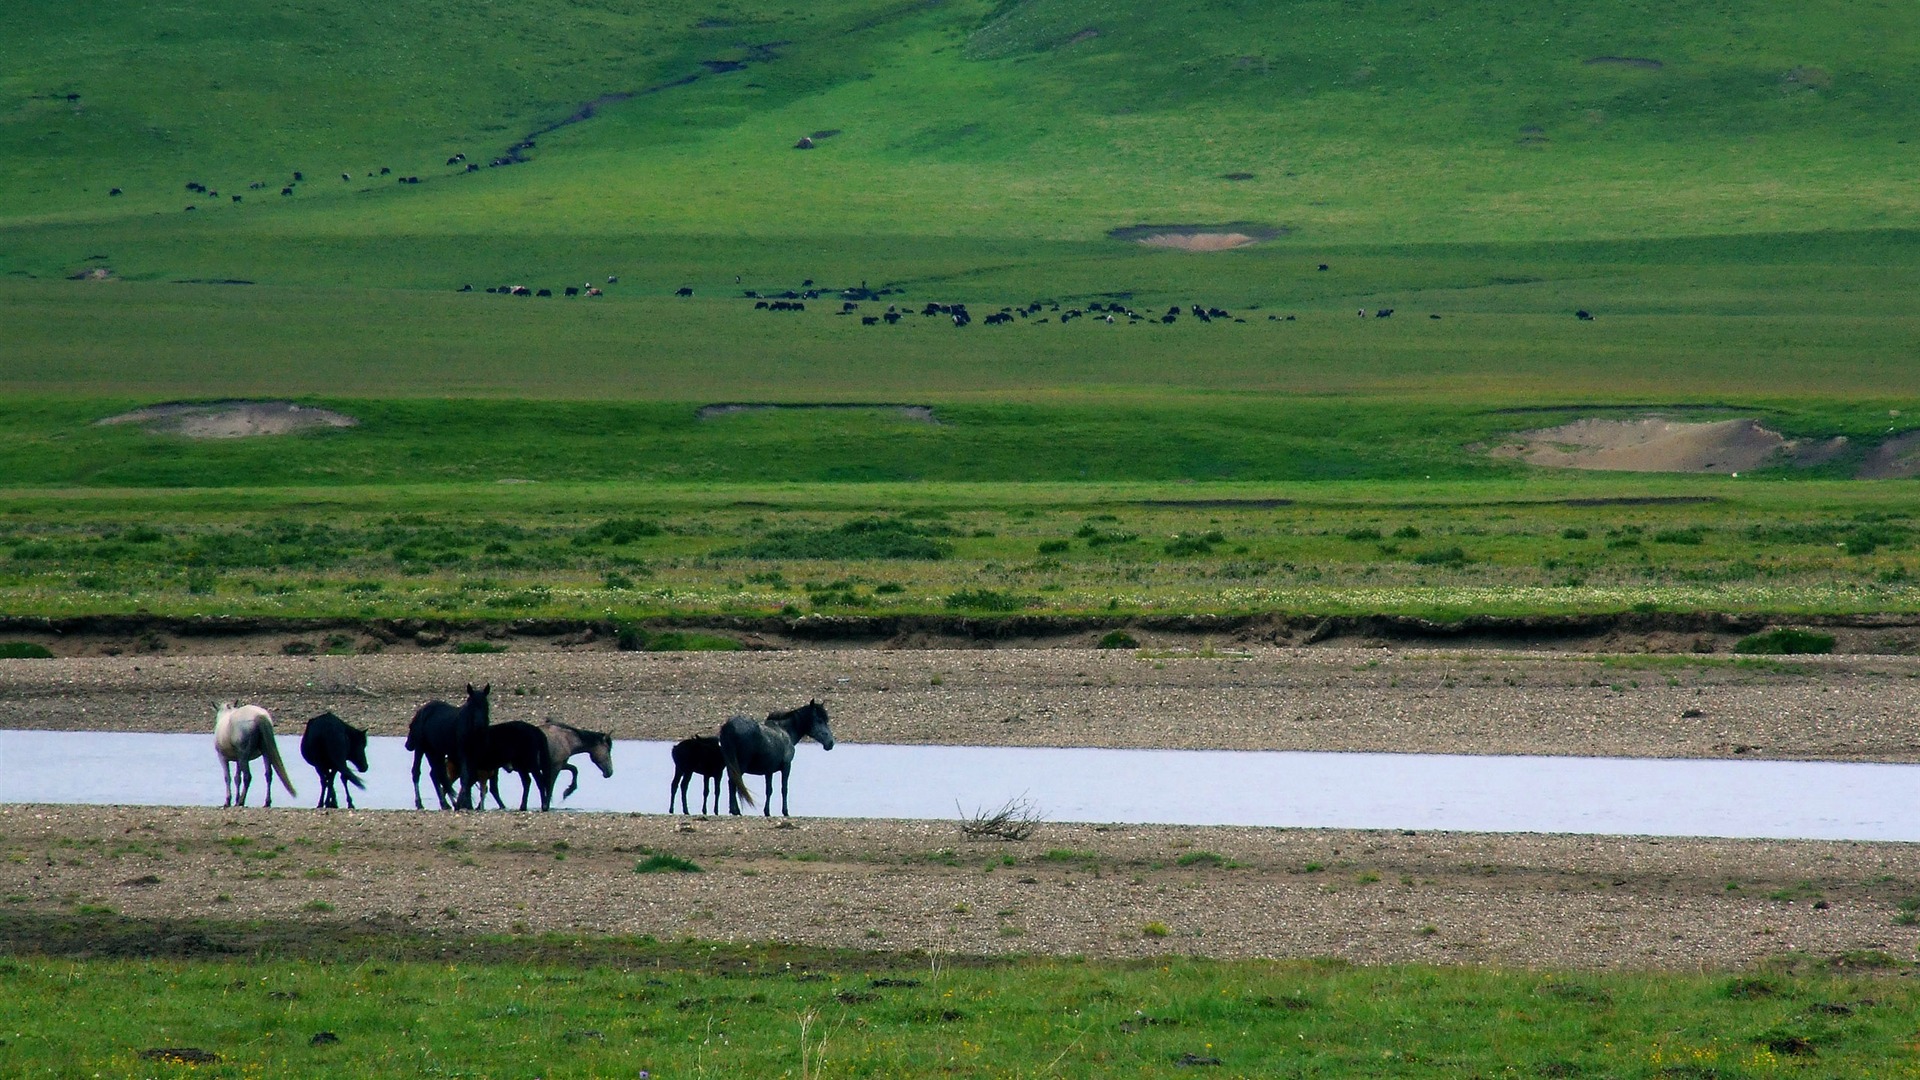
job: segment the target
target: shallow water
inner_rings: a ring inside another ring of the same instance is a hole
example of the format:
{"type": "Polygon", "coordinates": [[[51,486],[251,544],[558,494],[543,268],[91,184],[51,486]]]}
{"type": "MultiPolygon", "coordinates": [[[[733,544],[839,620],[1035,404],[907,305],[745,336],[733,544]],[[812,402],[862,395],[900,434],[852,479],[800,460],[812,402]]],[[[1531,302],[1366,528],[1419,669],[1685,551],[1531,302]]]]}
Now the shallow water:
{"type": "MultiPolygon", "coordinates": [[[[1920,789],[1920,765],[1862,763],[880,745],[840,744],[832,753],[803,742],[796,759],[790,795],[794,815],[945,820],[1024,797],[1051,821],[1920,841],[1915,792],[1920,789]]],[[[0,731],[0,802],[218,806],[224,797],[211,735],[79,732],[0,731]]],[[[614,778],[606,779],[582,756],[580,790],[559,805],[575,811],[664,812],[671,767],[668,742],[616,742],[614,778]]],[[[367,791],[354,793],[361,808],[411,808],[411,758],[398,737],[370,739],[367,791]]],[[[317,776],[298,756],[298,738],[281,737],[280,747],[300,795],[290,800],[276,783],[276,805],[312,806],[318,795],[317,776]]],[[[519,780],[509,777],[501,785],[509,806],[518,806],[519,780]]],[[[253,804],[264,795],[264,778],[256,761],[253,804]]],[[[762,780],[748,778],[756,799],[765,791],[762,780]]]]}

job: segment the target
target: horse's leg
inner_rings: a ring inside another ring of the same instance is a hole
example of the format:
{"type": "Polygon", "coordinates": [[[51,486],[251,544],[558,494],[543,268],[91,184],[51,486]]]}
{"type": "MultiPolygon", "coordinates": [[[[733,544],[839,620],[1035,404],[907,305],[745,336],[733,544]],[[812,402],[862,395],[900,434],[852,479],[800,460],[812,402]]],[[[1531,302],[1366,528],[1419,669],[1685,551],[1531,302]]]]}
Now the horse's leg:
{"type": "Polygon", "coordinates": [[[541,810],[545,812],[551,810],[552,794],[556,778],[550,778],[543,772],[536,778],[536,784],[545,781],[539,788],[542,799],[541,810]]]}
{"type": "Polygon", "coordinates": [[[234,795],[233,788],[232,767],[231,762],[222,756],[221,761],[223,772],[223,782],[225,790],[225,801],[222,808],[232,808],[234,795]]]}
{"type": "Polygon", "coordinates": [[[763,799],[763,816],[771,817],[771,798],[773,783],[773,774],[771,771],[766,774],[765,793],[763,799]]]}
{"type": "Polygon", "coordinates": [[[523,784],[523,788],[522,801],[519,808],[520,812],[526,812],[528,808],[529,796],[532,783],[532,776],[531,772],[524,772],[520,773],[523,784]]]}
{"type": "Polygon", "coordinates": [[[417,810],[423,810],[424,806],[419,787],[422,763],[424,751],[416,750],[413,757],[412,772],[413,789],[415,793],[417,810]]]}
{"type": "Polygon", "coordinates": [[[782,807],[783,811],[783,817],[790,816],[788,809],[788,787],[790,772],[790,766],[781,770],[782,807]]]}
{"type": "Polygon", "coordinates": [[[577,790],[578,776],[578,768],[566,762],[552,772],[550,783],[550,787],[556,785],[559,773],[563,771],[570,774],[570,783],[561,798],[569,797],[577,790]]]}
{"type": "Polygon", "coordinates": [[[236,763],[236,768],[239,778],[239,789],[237,805],[244,807],[249,793],[252,779],[250,761],[243,758],[236,763]]]}
{"type": "Polygon", "coordinates": [[[271,802],[274,772],[271,761],[263,756],[263,771],[265,775],[266,789],[264,807],[271,808],[271,802]]]}

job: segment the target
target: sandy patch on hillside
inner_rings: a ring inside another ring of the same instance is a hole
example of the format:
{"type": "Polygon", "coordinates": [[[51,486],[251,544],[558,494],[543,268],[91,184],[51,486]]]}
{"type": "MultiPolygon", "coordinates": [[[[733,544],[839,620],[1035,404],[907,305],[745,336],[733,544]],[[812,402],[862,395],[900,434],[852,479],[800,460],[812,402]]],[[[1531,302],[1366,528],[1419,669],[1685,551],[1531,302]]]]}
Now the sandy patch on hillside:
{"type": "Polygon", "coordinates": [[[1649,417],[1633,420],[1584,419],[1551,428],[1517,433],[1510,442],[1492,449],[1492,456],[1517,459],[1548,467],[1614,471],[1716,473],[1727,474],[1750,470],[1784,459],[1802,467],[1828,461],[1848,445],[1844,437],[1823,441],[1791,440],[1749,418],[1706,422],[1649,417]]]}
{"type": "Polygon", "coordinates": [[[1236,222],[1217,225],[1137,225],[1109,230],[1109,238],[1151,246],[1198,252],[1220,251],[1246,246],[1283,235],[1286,230],[1245,222],[1236,222]]]}
{"type": "Polygon", "coordinates": [[[1886,440],[1869,453],[1855,475],[1861,479],[1890,479],[1920,476],[1920,431],[1913,431],[1886,440]]]}
{"type": "Polygon", "coordinates": [[[328,410],[281,401],[226,401],[209,403],[171,403],[147,407],[96,421],[101,425],[138,424],[149,432],[182,435],[193,438],[231,438],[285,434],[316,428],[341,428],[355,426],[360,422],[352,417],[328,410]]]}

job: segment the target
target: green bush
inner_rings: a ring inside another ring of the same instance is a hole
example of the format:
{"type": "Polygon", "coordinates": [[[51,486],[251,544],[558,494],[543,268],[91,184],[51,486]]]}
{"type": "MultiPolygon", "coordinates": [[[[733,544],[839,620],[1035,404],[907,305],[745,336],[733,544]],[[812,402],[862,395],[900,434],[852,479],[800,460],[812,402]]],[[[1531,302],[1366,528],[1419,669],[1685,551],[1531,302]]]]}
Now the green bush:
{"type": "Polygon", "coordinates": [[[666,853],[655,853],[636,864],[635,872],[640,874],[653,873],[698,873],[703,872],[701,867],[689,860],[666,853]]]}
{"type": "Polygon", "coordinates": [[[645,651],[659,652],[680,651],[737,651],[743,647],[736,639],[719,635],[677,631],[667,631],[652,636],[645,646],[645,651]]]}
{"type": "Polygon", "coordinates": [[[950,610],[994,611],[998,612],[1013,611],[1038,603],[1037,598],[1025,597],[989,589],[971,589],[958,591],[945,596],[943,603],[950,610]]]}
{"type": "Polygon", "coordinates": [[[584,546],[599,543],[619,545],[630,544],[642,538],[660,535],[663,530],[657,523],[650,520],[635,518],[610,519],[575,536],[574,544],[584,546]]]}
{"type": "Polygon", "coordinates": [[[1036,549],[1041,554],[1055,554],[1067,551],[1071,546],[1071,542],[1063,539],[1041,541],[1036,549]]]}
{"type": "Polygon", "coordinates": [[[1395,539],[1419,539],[1422,535],[1421,530],[1414,526],[1410,525],[1405,525],[1395,531],[1392,535],[1395,539]]]}
{"type": "Polygon", "coordinates": [[[36,643],[20,641],[0,642],[0,659],[49,659],[55,655],[46,647],[36,643]]]}
{"type": "Polygon", "coordinates": [[[1099,639],[1098,648],[1103,649],[1129,649],[1138,647],[1138,640],[1126,630],[1118,629],[1109,632],[1099,639]]]}
{"type": "Polygon", "coordinates": [[[1413,562],[1420,565],[1439,566],[1455,566],[1464,565],[1470,559],[1460,546],[1444,547],[1415,553],[1412,557],[1413,562]]]}
{"type": "Polygon", "coordinates": [[[1753,655],[1819,654],[1831,653],[1835,645],[1835,637],[1829,634],[1784,627],[1775,627],[1764,632],[1746,637],[1737,642],[1734,647],[1734,653],[1753,655]]]}
{"type": "Polygon", "coordinates": [[[825,559],[846,560],[869,559],[940,560],[952,554],[951,544],[934,537],[952,534],[946,526],[919,524],[899,519],[861,518],[827,529],[783,529],[772,531],[760,539],[719,553],[758,559],[825,559]]]}
{"type": "Polygon", "coordinates": [[[1343,534],[1345,539],[1352,541],[1377,541],[1383,538],[1379,529],[1372,527],[1362,527],[1349,530],[1343,534]]]}
{"type": "Polygon", "coordinates": [[[507,651],[507,646],[485,641],[466,641],[455,644],[453,652],[460,654],[486,654],[499,653],[507,651]]]}
{"type": "Polygon", "coordinates": [[[1569,527],[1562,530],[1560,535],[1563,539],[1574,540],[1582,540],[1587,539],[1589,534],[1587,529],[1575,527],[1569,527]]]}
{"type": "Polygon", "coordinates": [[[1678,545],[1700,545],[1704,538],[1702,530],[1696,528],[1663,530],[1655,533],[1653,537],[1654,542],[1678,545]]]}

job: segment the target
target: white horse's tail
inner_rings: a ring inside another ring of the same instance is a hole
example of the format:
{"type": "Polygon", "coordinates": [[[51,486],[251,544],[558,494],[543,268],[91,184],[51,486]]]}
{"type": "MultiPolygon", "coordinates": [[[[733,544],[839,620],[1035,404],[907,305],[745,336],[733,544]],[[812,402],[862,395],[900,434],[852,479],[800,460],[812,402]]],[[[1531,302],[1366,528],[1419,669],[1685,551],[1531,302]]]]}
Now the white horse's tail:
{"type": "Polygon", "coordinates": [[[264,755],[291,797],[299,795],[287,772],[278,749],[271,717],[262,715],[259,722],[262,730],[264,755]]]}

